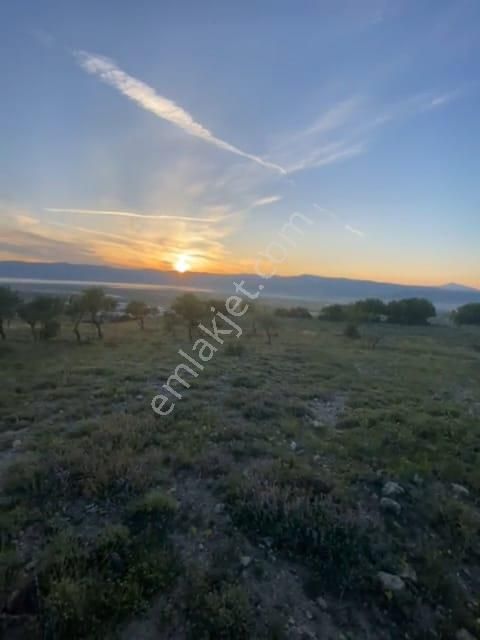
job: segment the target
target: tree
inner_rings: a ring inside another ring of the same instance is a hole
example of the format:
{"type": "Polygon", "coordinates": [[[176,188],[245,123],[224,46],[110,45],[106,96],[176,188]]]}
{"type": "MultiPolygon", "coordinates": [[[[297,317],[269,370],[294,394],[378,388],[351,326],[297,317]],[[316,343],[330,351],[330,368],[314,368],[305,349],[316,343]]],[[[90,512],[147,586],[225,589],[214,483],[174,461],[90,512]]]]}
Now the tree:
{"type": "Polygon", "coordinates": [[[17,293],[9,287],[0,287],[0,338],[5,341],[6,337],[3,324],[5,320],[10,320],[14,315],[20,303],[20,299],[17,293]]]}
{"type": "Polygon", "coordinates": [[[82,296],[78,295],[72,295],[66,305],[65,314],[71,318],[73,323],[73,331],[79,344],[81,341],[81,336],[79,328],[80,324],[84,317],[86,312],[83,307],[82,300],[82,296]]]}
{"type": "Polygon", "coordinates": [[[453,318],[455,323],[460,326],[463,325],[480,325],[480,303],[471,303],[462,306],[456,310],[453,314],[453,318]]]}
{"type": "Polygon", "coordinates": [[[66,307],[66,313],[72,320],[74,326],[73,331],[79,344],[81,341],[80,324],[85,321],[92,323],[96,328],[99,340],[103,338],[102,325],[103,320],[101,314],[106,311],[115,310],[116,302],[112,297],[108,296],[101,287],[91,287],[82,291],[81,294],[71,296],[66,307]]]}
{"type": "Polygon", "coordinates": [[[102,324],[102,313],[108,311],[113,311],[116,306],[116,301],[105,293],[104,289],[100,287],[91,287],[82,291],[79,303],[84,313],[89,317],[89,321],[95,326],[99,339],[103,339],[102,324]]]}
{"type": "Polygon", "coordinates": [[[334,304],[323,307],[319,319],[337,322],[344,321],[348,319],[348,313],[346,305],[334,304]]]}
{"type": "Polygon", "coordinates": [[[353,308],[353,312],[357,319],[362,321],[371,322],[379,321],[380,317],[387,314],[387,306],[381,299],[369,298],[364,300],[360,300],[354,303],[353,308]]]}
{"type": "Polygon", "coordinates": [[[141,329],[144,330],[144,325],[145,317],[149,314],[150,308],[145,302],[135,300],[128,303],[126,310],[126,313],[132,316],[138,323],[141,329]]]}
{"type": "Polygon", "coordinates": [[[40,338],[47,340],[57,335],[60,329],[60,324],[57,319],[62,313],[64,306],[63,300],[57,296],[40,295],[27,302],[22,303],[18,308],[18,314],[21,319],[29,325],[32,333],[33,340],[35,341],[40,338]],[[40,331],[37,333],[37,325],[40,325],[40,331]]]}
{"type": "Polygon", "coordinates": [[[278,327],[277,321],[274,315],[268,311],[264,311],[258,315],[258,322],[259,324],[265,332],[267,339],[268,344],[271,345],[272,341],[272,337],[274,333],[274,330],[278,327]]]}
{"type": "Polygon", "coordinates": [[[192,293],[185,293],[176,298],[171,308],[177,314],[183,318],[187,326],[189,339],[192,340],[192,334],[194,327],[198,325],[205,313],[205,305],[199,300],[197,296],[192,293]]]}
{"type": "Polygon", "coordinates": [[[397,301],[393,301],[387,304],[386,313],[389,322],[397,324],[412,325],[423,325],[428,324],[429,319],[436,316],[436,310],[434,306],[429,300],[421,298],[411,298],[397,301]]]}

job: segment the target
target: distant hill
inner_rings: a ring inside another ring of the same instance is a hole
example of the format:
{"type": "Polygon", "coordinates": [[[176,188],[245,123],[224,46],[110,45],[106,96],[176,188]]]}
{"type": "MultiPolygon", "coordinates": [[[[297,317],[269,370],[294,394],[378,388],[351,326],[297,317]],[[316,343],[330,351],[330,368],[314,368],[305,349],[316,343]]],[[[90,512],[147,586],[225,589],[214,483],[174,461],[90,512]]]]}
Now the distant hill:
{"type": "Polygon", "coordinates": [[[458,291],[474,293],[479,293],[480,291],[478,289],[460,284],[456,283],[449,283],[447,284],[442,286],[443,289],[447,289],[451,291],[458,291]]]}
{"type": "MultiPolygon", "coordinates": [[[[6,261],[0,263],[0,278],[7,281],[18,279],[114,284],[159,285],[179,288],[188,287],[228,293],[233,291],[233,281],[244,280],[246,288],[250,285],[256,290],[260,278],[251,274],[220,275],[204,273],[191,273],[181,274],[171,271],[159,271],[151,269],[131,269],[97,265],[58,263],[33,263],[6,261]]],[[[308,275],[299,275],[286,277],[276,276],[263,281],[265,287],[264,296],[305,299],[320,301],[345,301],[368,297],[376,297],[386,300],[409,297],[426,297],[439,307],[452,308],[468,302],[480,302],[480,290],[453,284],[437,287],[403,285],[380,282],[308,275]]]]}

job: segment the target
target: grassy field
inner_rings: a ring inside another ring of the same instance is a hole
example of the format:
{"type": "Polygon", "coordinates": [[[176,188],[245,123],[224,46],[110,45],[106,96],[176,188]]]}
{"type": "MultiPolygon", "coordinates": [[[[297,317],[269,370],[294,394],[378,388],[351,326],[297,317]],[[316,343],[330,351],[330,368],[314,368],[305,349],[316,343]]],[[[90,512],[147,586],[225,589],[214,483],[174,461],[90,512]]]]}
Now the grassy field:
{"type": "Polygon", "coordinates": [[[34,345],[24,327],[13,327],[0,349],[0,611],[4,639],[119,638],[123,640],[182,639],[427,639],[480,638],[480,333],[440,326],[420,328],[362,327],[360,340],[344,338],[342,326],[314,320],[283,320],[271,346],[262,335],[244,337],[219,351],[169,417],[154,416],[149,404],[179,360],[178,349],[190,347],[182,327],[174,338],[163,331],[161,320],[151,320],[143,333],[134,323],[106,325],[104,342],[92,339],[78,346],[66,325],[61,339],[34,345]],[[375,335],[382,338],[373,349],[375,335]]]}

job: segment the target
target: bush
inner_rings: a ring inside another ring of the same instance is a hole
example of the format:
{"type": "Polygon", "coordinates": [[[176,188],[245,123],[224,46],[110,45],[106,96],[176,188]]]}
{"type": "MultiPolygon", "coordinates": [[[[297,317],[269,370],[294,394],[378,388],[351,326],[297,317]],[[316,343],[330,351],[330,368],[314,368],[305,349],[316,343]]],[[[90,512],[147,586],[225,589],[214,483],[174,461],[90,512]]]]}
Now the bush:
{"type": "Polygon", "coordinates": [[[480,325],[480,303],[470,303],[463,306],[459,308],[453,313],[453,317],[454,321],[457,325],[480,325]]]}
{"type": "Polygon", "coordinates": [[[429,300],[421,298],[413,298],[390,302],[387,306],[386,312],[389,322],[397,324],[410,325],[423,325],[428,324],[429,319],[436,316],[436,310],[434,306],[429,300]]]}
{"type": "Polygon", "coordinates": [[[348,323],[345,328],[344,331],[344,336],[350,339],[358,339],[361,337],[360,334],[358,327],[355,323],[348,323]]]}

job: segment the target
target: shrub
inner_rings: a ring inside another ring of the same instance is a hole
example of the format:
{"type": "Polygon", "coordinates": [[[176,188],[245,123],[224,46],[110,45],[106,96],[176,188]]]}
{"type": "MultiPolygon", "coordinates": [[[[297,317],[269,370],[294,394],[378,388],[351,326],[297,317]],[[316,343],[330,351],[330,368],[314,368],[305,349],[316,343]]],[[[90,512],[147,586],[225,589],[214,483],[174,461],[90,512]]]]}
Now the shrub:
{"type": "Polygon", "coordinates": [[[480,325],[480,303],[473,303],[464,305],[459,308],[453,313],[453,317],[454,321],[457,325],[480,325]]]}
{"type": "Polygon", "coordinates": [[[360,334],[358,327],[355,323],[348,323],[345,328],[344,331],[344,336],[350,339],[357,339],[361,337],[360,334]]]}
{"type": "Polygon", "coordinates": [[[386,312],[389,322],[397,324],[410,325],[423,325],[427,324],[429,319],[436,316],[436,310],[433,304],[428,300],[421,298],[413,298],[390,302],[387,306],[386,312]]]}

